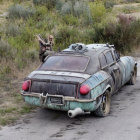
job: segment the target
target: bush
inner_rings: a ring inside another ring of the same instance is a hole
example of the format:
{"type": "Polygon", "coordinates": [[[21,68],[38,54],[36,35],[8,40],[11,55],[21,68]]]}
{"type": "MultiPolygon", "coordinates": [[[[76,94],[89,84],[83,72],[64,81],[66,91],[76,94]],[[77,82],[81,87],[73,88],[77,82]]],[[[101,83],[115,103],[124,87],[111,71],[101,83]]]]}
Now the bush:
{"type": "Polygon", "coordinates": [[[2,79],[4,75],[9,74],[11,73],[11,69],[10,66],[1,66],[0,69],[0,79],[2,79]]]}
{"type": "Polygon", "coordinates": [[[64,4],[61,9],[61,14],[63,15],[68,14],[72,14],[73,12],[72,13],[73,7],[72,3],[73,2],[69,1],[65,3],[64,4]]]}
{"type": "Polygon", "coordinates": [[[44,5],[49,9],[51,9],[55,7],[57,2],[57,0],[33,0],[33,4],[38,5],[44,5]]]}
{"type": "Polygon", "coordinates": [[[78,18],[77,18],[72,15],[65,15],[63,16],[63,20],[67,25],[71,25],[78,26],[79,23],[78,18]]]}
{"type": "Polygon", "coordinates": [[[37,22],[40,22],[44,20],[44,16],[48,14],[48,11],[45,6],[40,6],[42,7],[39,6],[37,7],[36,8],[36,12],[32,19],[37,22]]]}
{"type": "Polygon", "coordinates": [[[93,21],[99,23],[97,22],[101,22],[102,19],[105,18],[106,13],[106,9],[103,2],[101,1],[96,1],[93,3],[92,1],[90,4],[91,16],[92,14],[93,21]]]}
{"type": "MultiPolygon", "coordinates": [[[[79,28],[74,27],[74,28],[70,26],[60,26],[58,31],[55,35],[55,47],[60,47],[61,49],[61,50],[66,48],[71,44],[81,42],[86,44],[91,43],[95,42],[93,41],[93,37],[95,32],[94,33],[94,29],[88,28],[79,30],[79,28]]],[[[58,49],[56,48],[55,48],[56,50],[58,49]]]]}
{"type": "Polygon", "coordinates": [[[106,43],[108,42],[115,45],[116,49],[122,53],[125,54],[126,52],[130,52],[133,48],[139,45],[140,45],[140,21],[135,19],[135,18],[124,15],[119,15],[118,18],[118,23],[109,23],[103,26],[99,27],[96,28],[95,32],[95,36],[94,40],[97,42],[101,42],[101,41],[106,43]]]}
{"type": "Polygon", "coordinates": [[[105,4],[105,8],[112,8],[115,4],[116,6],[116,2],[112,0],[107,0],[106,2],[105,0],[104,6],[105,4]]]}
{"type": "Polygon", "coordinates": [[[36,60],[38,56],[38,53],[35,49],[31,49],[27,51],[27,59],[30,59],[32,62],[36,60]]]}
{"type": "Polygon", "coordinates": [[[11,47],[8,43],[9,42],[3,41],[5,40],[0,40],[0,56],[1,58],[5,58],[6,60],[9,59],[13,59],[15,54],[16,54],[16,50],[11,47]]]}
{"type": "Polygon", "coordinates": [[[127,14],[137,12],[139,9],[139,7],[126,6],[123,8],[123,12],[127,14]]]}
{"type": "Polygon", "coordinates": [[[95,31],[95,29],[93,27],[92,29],[88,29],[84,32],[86,41],[86,43],[94,43],[95,31]]]}
{"type": "Polygon", "coordinates": [[[15,61],[14,61],[18,70],[23,70],[21,69],[26,68],[24,67],[28,65],[26,64],[30,61],[27,61],[27,58],[26,60],[24,56],[23,58],[23,56],[19,54],[19,55],[16,56],[15,61]]]}
{"type": "Polygon", "coordinates": [[[60,11],[61,11],[61,9],[65,2],[64,0],[57,0],[56,3],[56,9],[60,11]]]}
{"type": "Polygon", "coordinates": [[[61,26],[58,31],[55,35],[55,46],[56,46],[61,48],[61,50],[68,47],[70,44],[77,42],[84,42],[83,39],[82,34],[78,29],[67,26],[61,26]]]}
{"type": "Polygon", "coordinates": [[[137,2],[138,2],[139,4],[140,0],[124,0],[124,2],[130,3],[134,2],[132,3],[137,2]]]}
{"type": "Polygon", "coordinates": [[[72,0],[74,1],[68,1],[65,3],[61,3],[61,5],[59,5],[59,6],[58,10],[59,9],[61,14],[64,15],[68,14],[69,16],[71,14],[76,17],[80,17],[81,15],[85,17],[85,16],[89,17],[90,15],[90,9],[87,2],[81,1],[76,1],[72,0]]]}
{"type": "Polygon", "coordinates": [[[87,3],[85,2],[80,1],[76,1],[74,5],[74,14],[75,16],[80,17],[80,15],[85,15],[85,16],[89,15],[90,11],[90,10],[87,3]]]}
{"type": "Polygon", "coordinates": [[[12,6],[11,6],[8,11],[9,13],[9,18],[11,19],[15,18],[14,19],[18,18],[18,19],[22,18],[23,19],[27,19],[35,13],[35,10],[30,8],[26,8],[21,5],[17,4],[12,6]]]}
{"type": "Polygon", "coordinates": [[[13,36],[14,37],[20,34],[20,32],[19,27],[15,24],[11,23],[9,24],[5,27],[6,29],[5,30],[5,34],[8,36],[13,36]]]}

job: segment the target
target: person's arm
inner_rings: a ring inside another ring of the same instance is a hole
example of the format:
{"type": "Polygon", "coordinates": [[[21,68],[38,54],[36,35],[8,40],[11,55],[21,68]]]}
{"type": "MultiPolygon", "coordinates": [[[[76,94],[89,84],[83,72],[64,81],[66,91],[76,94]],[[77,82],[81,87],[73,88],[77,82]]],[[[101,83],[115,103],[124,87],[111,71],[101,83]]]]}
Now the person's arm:
{"type": "Polygon", "coordinates": [[[38,40],[39,41],[44,45],[46,45],[46,42],[39,36],[41,35],[36,35],[36,36],[38,40]]]}

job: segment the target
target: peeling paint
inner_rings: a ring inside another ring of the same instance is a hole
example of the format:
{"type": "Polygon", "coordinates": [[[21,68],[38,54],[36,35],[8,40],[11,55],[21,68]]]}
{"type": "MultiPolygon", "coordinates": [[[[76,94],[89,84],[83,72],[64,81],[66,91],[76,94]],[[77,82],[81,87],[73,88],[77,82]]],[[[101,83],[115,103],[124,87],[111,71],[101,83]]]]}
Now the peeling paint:
{"type": "Polygon", "coordinates": [[[40,104],[40,99],[41,98],[37,97],[24,96],[25,102],[29,103],[30,104],[38,106],[43,107],[50,109],[59,110],[66,111],[75,109],[75,107],[78,107],[85,111],[92,111],[96,110],[97,106],[96,105],[96,101],[92,101],[87,103],[88,102],[83,103],[83,102],[70,101],[66,101],[65,100],[64,105],[60,106],[61,105],[56,105],[49,102],[47,102],[44,104],[40,104]]]}
{"type": "MultiPolygon", "coordinates": [[[[95,53],[95,48],[92,50],[90,45],[90,51],[86,51],[85,53],[90,59],[89,63],[85,72],[81,73],[76,72],[58,71],[43,71],[37,70],[32,72],[28,77],[28,79],[32,80],[32,85],[29,91],[26,93],[24,95],[25,102],[34,105],[51,109],[64,111],[73,110],[76,108],[80,108],[84,111],[94,111],[97,109],[101,102],[101,98],[105,91],[108,89],[110,90],[110,94],[117,92],[119,88],[129,81],[134,70],[135,62],[133,58],[128,56],[122,57],[119,59],[115,59],[115,55],[114,57],[114,61],[110,63],[106,63],[106,65],[101,69],[99,62],[99,55],[105,51],[108,52],[109,49],[111,50],[113,55],[113,48],[109,48],[105,47],[101,46],[99,49],[98,44],[96,47],[95,45],[97,51],[95,53]],[[80,94],[80,89],[79,91],[81,85],[88,85],[91,89],[89,93],[85,95],[80,94]],[[62,96],[63,101],[61,104],[61,102],[57,104],[52,102],[48,95],[53,96],[55,100],[58,96],[62,96]],[[33,93],[40,95],[39,96],[29,96],[31,95],[28,95],[33,93]],[[42,95],[42,97],[38,97],[41,95],[42,95]],[[93,66],[94,64],[94,68],[93,70],[93,66]]],[[[84,54],[79,54],[81,56],[84,54]]]]}

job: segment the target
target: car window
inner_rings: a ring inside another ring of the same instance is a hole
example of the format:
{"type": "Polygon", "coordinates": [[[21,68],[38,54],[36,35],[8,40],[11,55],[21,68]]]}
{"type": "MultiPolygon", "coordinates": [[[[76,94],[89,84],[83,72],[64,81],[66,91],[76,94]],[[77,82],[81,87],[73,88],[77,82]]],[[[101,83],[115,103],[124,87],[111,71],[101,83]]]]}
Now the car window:
{"type": "Polygon", "coordinates": [[[102,54],[99,56],[99,60],[100,62],[101,68],[105,67],[107,64],[106,59],[104,54],[102,54]]]}
{"type": "Polygon", "coordinates": [[[39,69],[40,70],[58,70],[62,71],[60,70],[68,71],[83,72],[84,72],[87,66],[89,61],[89,57],[83,56],[67,56],[64,55],[60,56],[51,56],[43,63],[39,69]]]}
{"type": "Polygon", "coordinates": [[[114,62],[114,61],[111,51],[109,51],[105,53],[105,55],[107,62],[108,65],[114,62]]]}

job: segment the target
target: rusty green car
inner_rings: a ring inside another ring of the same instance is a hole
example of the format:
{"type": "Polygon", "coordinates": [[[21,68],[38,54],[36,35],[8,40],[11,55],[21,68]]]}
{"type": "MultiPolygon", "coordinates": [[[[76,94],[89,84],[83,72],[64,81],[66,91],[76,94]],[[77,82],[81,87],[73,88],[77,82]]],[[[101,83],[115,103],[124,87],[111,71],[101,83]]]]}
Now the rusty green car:
{"type": "Polygon", "coordinates": [[[33,105],[55,110],[66,111],[68,112],[68,116],[72,118],[80,114],[93,113],[97,116],[103,117],[107,115],[110,111],[111,99],[111,95],[117,92],[121,87],[127,83],[132,85],[136,83],[137,69],[137,64],[132,56],[126,56],[120,57],[120,56],[112,45],[104,44],[92,44],[86,45],[81,43],[77,43],[71,45],[66,49],[60,52],[54,54],[45,58],[45,61],[39,67],[39,68],[29,74],[25,79],[22,85],[21,93],[24,98],[25,102],[33,105]]]}

